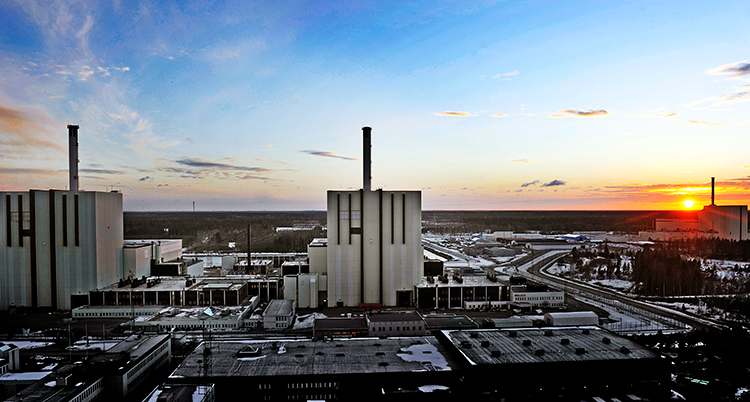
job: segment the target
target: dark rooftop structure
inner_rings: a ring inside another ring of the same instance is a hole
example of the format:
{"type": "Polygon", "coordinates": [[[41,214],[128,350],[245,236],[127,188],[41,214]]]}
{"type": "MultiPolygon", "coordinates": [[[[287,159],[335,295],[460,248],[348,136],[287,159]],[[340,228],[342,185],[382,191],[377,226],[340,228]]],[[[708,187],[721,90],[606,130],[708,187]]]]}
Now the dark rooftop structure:
{"type": "Polygon", "coordinates": [[[329,318],[321,318],[315,319],[313,335],[317,338],[328,337],[355,337],[368,336],[369,331],[366,319],[363,317],[331,317],[329,318]]]}
{"type": "Polygon", "coordinates": [[[491,395],[500,392],[512,397],[529,397],[542,400],[561,395],[568,397],[623,397],[638,392],[650,399],[660,400],[668,394],[669,371],[665,361],[657,354],[627,339],[594,327],[574,328],[524,328],[501,330],[495,329],[439,332],[439,337],[464,371],[468,386],[483,394],[491,395]],[[503,378],[506,384],[525,384],[524,387],[501,388],[496,378],[503,378]]]}
{"type": "Polygon", "coordinates": [[[435,384],[450,388],[455,385],[456,376],[451,373],[458,366],[450,357],[434,337],[338,339],[330,342],[304,340],[270,340],[246,342],[228,342],[214,343],[210,356],[211,376],[205,376],[205,344],[199,345],[170,376],[169,384],[194,384],[215,383],[217,401],[237,393],[252,390],[254,396],[261,399],[276,400],[300,399],[351,400],[362,398],[382,397],[384,383],[396,388],[417,390],[419,386],[435,384]]]}

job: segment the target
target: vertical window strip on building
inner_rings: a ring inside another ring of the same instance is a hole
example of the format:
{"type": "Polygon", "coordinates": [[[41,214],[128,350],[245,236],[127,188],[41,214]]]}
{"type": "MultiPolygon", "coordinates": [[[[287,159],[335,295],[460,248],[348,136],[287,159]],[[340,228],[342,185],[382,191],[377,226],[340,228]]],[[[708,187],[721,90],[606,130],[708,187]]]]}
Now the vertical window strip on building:
{"type": "Polygon", "coordinates": [[[68,240],[67,219],[68,215],[67,210],[67,195],[63,193],[62,198],[62,228],[63,244],[64,248],[68,246],[68,240]]]}
{"type": "Polygon", "coordinates": [[[80,240],[79,217],[79,195],[75,193],[74,198],[74,232],[75,246],[78,247],[80,246],[80,240]]]}
{"type": "Polygon", "coordinates": [[[404,192],[402,195],[402,244],[406,244],[406,195],[404,192]]]}
{"type": "Polygon", "coordinates": [[[19,243],[19,247],[23,247],[24,246],[23,235],[24,235],[23,230],[23,199],[21,194],[19,194],[18,197],[18,223],[17,221],[18,229],[19,243]]]}
{"type": "Polygon", "coordinates": [[[6,194],[5,206],[6,214],[6,243],[7,247],[12,247],[12,237],[11,214],[11,194],[6,194]]]}

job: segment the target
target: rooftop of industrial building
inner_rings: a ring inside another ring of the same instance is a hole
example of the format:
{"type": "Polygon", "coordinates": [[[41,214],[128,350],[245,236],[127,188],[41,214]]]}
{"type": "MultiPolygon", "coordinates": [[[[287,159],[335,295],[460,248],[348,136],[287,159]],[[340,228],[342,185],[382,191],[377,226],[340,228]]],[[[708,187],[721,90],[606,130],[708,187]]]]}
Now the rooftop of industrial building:
{"type": "Polygon", "coordinates": [[[423,316],[428,329],[443,329],[466,328],[478,328],[478,324],[465,315],[448,314],[438,313],[428,314],[423,316]]]}
{"type": "Polygon", "coordinates": [[[107,287],[96,290],[103,291],[116,291],[120,292],[141,291],[179,291],[188,290],[192,291],[205,290],[238,290],[248,281],[255,278],[246,275],[215,278],[209,277],[196,278],[196,281],[187,286],[187,279],[183,277],[148,277],[146,282],[144,282],[135,287],[128,285],[121,287],[117,282],[107,287]],[[152,282],[150,288],[148,282],[152,282]]]}
{"type": "Polygon", "coordinates": [[[471,365],[581,361],[604,360],[624,360],[658,358],[657,354],[629,340],[595,327],[563,328],[546,329],[528,328],[508,330],[468,330],[464,331],[448,330],[442,332],[445,336],[467,361],[471,365]]]}
{"type": "Polygon", "coordinates": [[[452,275],[448,277],[448,283],[444,283],[439,280],[438,277],[432,277],[433,281],[432,283],[428,282],[427,277],[423,277],[419,283],[415,285],[420,288],[433,287],[456,287],[495,286],[502,286],[508,284],[500,280],[492,281],[483,275],[466,275],[462,276],[462,282],[457,282],[452,275]]]}
{"type": "Polygon", "coordinates": [[[169,333],[160,335],[153,335],[149,336],[137,335],[133,335],[120,342],[108,350],[105,354],[118,354],[129,353],[131,363],[137,362],[142,357],[150,352],[155,347],[170,337],[169,333]]]}
{"type": "MultiPolygon", "coordinates": [[[[258,377],[284,375],[310,375],[409,372],[432,370],[452,370],[458,367],[445,350],[434,337],[405,337],[388,339],[366,338],[341,339],[329,342],[306,340],[272,340],[233,342],[214,342],[211,354],[211,372],[214,377],[258,377]],[[245,357],[240,351],[248,347],[259,348],[259,354],[245,357]]],[[[172,378],[193,377],[200,377],[202,373],[205,342],[194,350],[172,374],[172,378]]]]}
{"type": "Polygon", "coordinates": [[[249,306],[245,305],[244,306],[216,307],[202,307],[184,308],[168,307],[163,309],[154,315],[141,316],[136,319],[136,322],[141,324],[147,322],[158,323],[182,322],[187,319],[192,320],[209,319],[213,321],[222,320],[231,321],[235,321],[240,319],[242,315],[249,306]]]}
{"type": "Polygon", "coordinates": [[[367,315],[368,319],[373,322],[394,322],[399,321],[403,322],[408,321],[422,321],[422,316],[415,311],[373,311],[367,315]]]}
{"type": "Polygon", "coordinates": [[[295,300],[285,299],[276,299],[270,301],[265,311],[263,312],[263,316],[287,316],[291,314],[295,304],[295,300]]]}
{"type": "Polygon", "coordinates": [[[35,382],[9,398],[5,401],[18,402],[61,402],[70,400],[102,377],[93,372],[77,366],[65,366],[35,382]],[[65,377],[69,375],[73,375],[68,380],[68,385],[57,384],[56,377],[65,377]],[[42,380],[49,380],[45,382],[42,380]]]}

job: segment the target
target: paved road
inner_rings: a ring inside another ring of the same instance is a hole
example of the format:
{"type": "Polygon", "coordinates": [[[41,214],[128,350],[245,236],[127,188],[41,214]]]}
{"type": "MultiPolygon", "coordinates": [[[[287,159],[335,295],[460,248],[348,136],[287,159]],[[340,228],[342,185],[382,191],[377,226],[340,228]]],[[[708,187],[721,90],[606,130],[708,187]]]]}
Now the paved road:
{"type": "Polygon", "coordinates": [[[691,316],[681,312],[644,302],[631,298],[619,293],[602,289],[577,281],[567,279],[548,274],[545,270],[566,253],[547,251],[536,254],[534,262],[525,267],[528,274],[537,278],[544,283],[551,283],[559,287],[568,288],[572,288],[586,296],[587,293],[595,296],[595,297],[607,300],[615,300],[623,304],[646,311],[655,315],[686,324],[694,328],[700,329],[722,327],[725,326],[715,321],[691,316]]]}

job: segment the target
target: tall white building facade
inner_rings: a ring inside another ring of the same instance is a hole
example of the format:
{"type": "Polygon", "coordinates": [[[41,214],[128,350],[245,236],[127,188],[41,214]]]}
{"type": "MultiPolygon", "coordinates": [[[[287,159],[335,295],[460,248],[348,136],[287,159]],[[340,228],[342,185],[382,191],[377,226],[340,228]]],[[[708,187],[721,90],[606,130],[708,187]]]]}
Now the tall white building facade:
{"type": "Polygon", "coordinates": [[[423,272],[423,252],[421,242],[421,191],[397,191],[371,190],[370,159],[370,127],[363,127],[364,184],[363,189],[355,191],[327,191],[327,256],[328,306],[358,306],[362,304],[389,306],[412,306],[414,298],[414,285],[420,282],[423,272]]]}
{"type": "Polygon", "coordinates": [[[123,227],[122,194],[84,191],[31,190],[27,192],[0,192],[0,309],[7,309],[18,306],[25,306],[35,308],[72,309],[76,295],[85,300],[90,290],[117,282],[123,277],[122,268],[123,227]]]}
{"type": "Polygon", "coordinates": [[[414,285],[420,282],[423,272],[423,254],[421,242],[421,191],[372,191],[365,189],[357,191],[329,191],[327,200],[328,244],[327,248],[328,286],[328,306],[357,306],[362,303],[389,306],[412,306],[414,285]]]}

